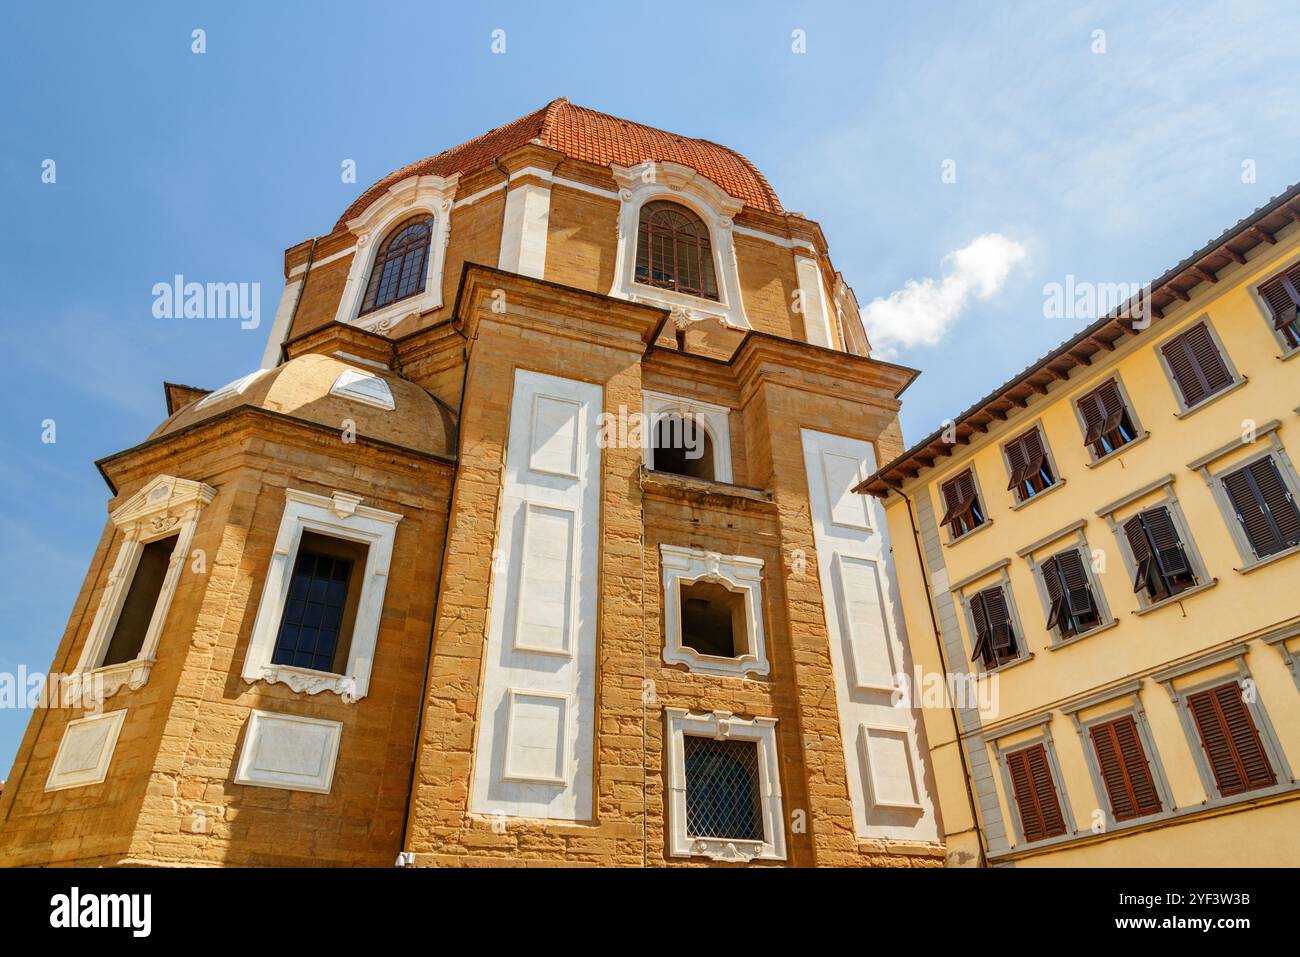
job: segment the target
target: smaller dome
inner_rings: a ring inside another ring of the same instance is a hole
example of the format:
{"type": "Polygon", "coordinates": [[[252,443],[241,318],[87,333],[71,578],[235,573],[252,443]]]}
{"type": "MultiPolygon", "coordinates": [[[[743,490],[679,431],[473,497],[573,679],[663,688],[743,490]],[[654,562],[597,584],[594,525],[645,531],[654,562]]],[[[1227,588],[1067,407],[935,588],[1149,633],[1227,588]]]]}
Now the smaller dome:
{"type": "Polygon", "coordinates": [[[298,356],[273,369],[262,369],[248,374],[178,409],[153,432],[150,438],[165,436],[245,405],[304,419],[341,432],[347,419],[354,422],[357,435],[426,453],[454,457],[454,424],[450,413],[419,386],[389,371],[367,368],[327,355],[313,353],[298,356]]]}

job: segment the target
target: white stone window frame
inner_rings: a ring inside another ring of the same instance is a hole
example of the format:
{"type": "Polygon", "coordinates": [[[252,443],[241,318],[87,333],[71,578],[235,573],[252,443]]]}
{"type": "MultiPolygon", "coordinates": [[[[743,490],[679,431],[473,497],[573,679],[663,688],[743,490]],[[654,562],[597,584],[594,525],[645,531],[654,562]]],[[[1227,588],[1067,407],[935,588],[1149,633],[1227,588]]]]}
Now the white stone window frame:
{"type": "Polygon", "coordinates": [[[339,695],[344,703],[353,703],[366,696],[380,627],[396,527],[403,517],[399,514],[361,505],[362,497],[337,491],[329,497],[286,488],[286,502],[242,670],[242,678],[251,684],[261,681],[286,684],[292,691],[312,695],[327,691],[339,695]],[[272,659],[304,530],[367,545],[367,553],[347,664],[342,674],[272,663],[272,659]]]}
{"type": "Polygon", "coordinates": [[[385,332],[407,317],[440,308],[443,304],[442,283],[450,234],[450,217],[459,180],[458,174],[447,178],[432,175],[412,176],[392,185],[383,196],[372,203],[357,217],[347,222],[347,227],[355,236],[355,250],[336,316],[337,321],[357,326],[368,331],[385,332]],[[404,221],[424,212],[433,217],[423,293],[397,301],[363,316],[359,314],[378,250],[393,228],[404,221]]]}
{"type": "Polygon", "coordinates": [[[653,391],[643,391],[643,426],[641,433],[645,463],[649,469],[654,469],[654,443],[656,426],[663,417],[674,415],[697,422],[704,430],[712,443],[714,476],[715,481],[729,484],[734,481],[733,477],[729,420],[731,410],[724,406],[653,391]]]}
{"type": "Polygon", "coordinates": [[[220,401],[234,395],[241,395],[255,382],[270,369],[264,368],[259,368],[211,392],[199,399],[194,408],[202,408],[220,401]]]}
{"type": "Polygon", "coordinates": [[[777,719],[768,717],[740,718],[725,710],[699,714],[678,708],[666,708],[666,768],[668,800],[669,854],[675,857],[706,857],[716,861],[786,860],[785,823],[776,733],[777,719]],[[685,752],[684,737],[689,735],[725,741],[730,739],[757,742],[760,801],[764,838],[760,841],[689,836],[687,826],[685,752]]]}
{"type": "Polygon", "coordinates": [[[1217,584],[1217,579],[1210,575],[1193,536],[1174,489],[1175,477],[1169,474],[1136,496],[1130,496],[1118,506],[1105,507],[1097,512],[1107,523],[1117,543],[1130,590],[1135,579],[1137,568],[1123,525],[1137,514],[1162,506],[1167,509],[1197,580],[1196,584],[1173,596],[1152,601],[1145,588],[1134,595],[1139,603],[1135,613],[1140,614],[1181,601],[1217,584]],[[1153,492],[1163,492],[1157,499],[1149,497],[1153,492]]]}
{"type": "Polygon", "coordinates": [[[733,232],[734,219],[744,205],[697,171],[676,163],[647,161],[631,167],[613,166],[612,171],[618,186],[620,205],[613,284],[609,293],[611,297],[653,304],[670,309],[681,325],[690,320],[717,317],[734,328],[751,329],[744,311],[733,232]],[[717,301],[636,282],[635,278],[640,212],[647,203],[660,200],[677,203],[700,217],[708,230],[719,297],[717,301]]]}
{"type": "Polygon", "coordinates": [[[395,401],[389,384],[383,377],[371,372],[349,367],[339,374],[330,389],[330,394],[388,411],[395,410],[395,401]],[[367,387],[374,387],[374,391],[369,391],[367,387]]]}
{"type": "Polygon", "coordinates": [[[126,714],[126,708],[115,711],[90,715],[68,722],[51,767],[44,789],[47,792],[99,784],[106,780],[109,768],[126,714]],[[88,730],[102,727],[104,733],[98,742],[98,752],[82,756],[94,761],[81,767],[66,768],[67,762],[73,758],[76,739],[88,730]]]}
{"type": "Polygon", "coordinates": [[[154,662],[160,638],[191,547],[201,509],[216,495],[215,489],[201,482],[160,474],[111,513],[110,519],[123,538],[80,657],[72,675],[69,692],[76,695],[83,687],[107,698],[125,687],[135,690],[146,684],[154,662]],[[178,536],[143,641],[135,660],[107,666],[102,664],[146,544],[174,535],[178,536]]]}
{"type": "Polygon", "coordinates": [[[739,678],[766,675],[771,671],[765,646],[762,584],[763,559],[729,555],[703,549],[660,544],[664,599],[664,638],[663,659],[666,664],[683,664],[693,673],[739,678]],[[699,582],[716,583],[743,596],[747,634],[747,654],[731,658],[703,655],[682,643],[681,604],[681,587],[699,582]]]}

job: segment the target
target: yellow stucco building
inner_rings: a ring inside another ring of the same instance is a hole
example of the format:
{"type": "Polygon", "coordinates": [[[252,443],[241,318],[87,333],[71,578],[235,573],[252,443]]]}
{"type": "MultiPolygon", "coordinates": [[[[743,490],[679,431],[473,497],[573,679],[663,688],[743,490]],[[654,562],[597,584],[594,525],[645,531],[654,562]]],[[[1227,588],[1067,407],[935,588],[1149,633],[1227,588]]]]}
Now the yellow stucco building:
{"type": "Polygon", "coordinates": [[[1293,865],[1300,860],[1300,789],[1291,769],[1300,767],[1300,485],[1294,463],[1300,444],[1300,187],[1293,187],[1185,259],[1163,276],[857,486],[884,500],[915,671],[904,685],[922,707],[951,865],[1293,865]]]}

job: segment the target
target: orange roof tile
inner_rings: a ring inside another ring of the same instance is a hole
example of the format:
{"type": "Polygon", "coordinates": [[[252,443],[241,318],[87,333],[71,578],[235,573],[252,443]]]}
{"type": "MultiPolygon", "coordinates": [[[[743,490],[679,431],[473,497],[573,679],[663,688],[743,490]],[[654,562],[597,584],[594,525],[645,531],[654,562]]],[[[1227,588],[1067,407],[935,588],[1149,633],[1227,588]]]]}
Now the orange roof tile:
{"type": "Polygon", "coordinates": [[[732,196],[750,206],[768,212],[783,212],[779,200],[766,179],[747,158],[735,151],[706,140],[686,137],[570,104],[566,98],[558,98],[538,110],[441,153],[396,170],[365,191],[341,216],[334,230],[340,230],[394,184],[412,175],[446,175],[475,173],[508,152],[534,141],[576,159],[602,166],[630,166],[647,160],[676,162],[696,170],[732,196]]]}

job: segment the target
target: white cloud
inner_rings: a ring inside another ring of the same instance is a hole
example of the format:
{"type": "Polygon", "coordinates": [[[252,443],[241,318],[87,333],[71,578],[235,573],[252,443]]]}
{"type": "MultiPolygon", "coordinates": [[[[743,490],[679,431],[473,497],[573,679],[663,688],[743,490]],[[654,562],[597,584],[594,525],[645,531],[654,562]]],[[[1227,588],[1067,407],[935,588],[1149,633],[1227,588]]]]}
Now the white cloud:
{"type": "Polygon", "coordinates": [[[886,297],[875,299],[861,311],[874,351],[884,357],[894,356],[900,348],[937,345],[971,299],[988,300],[1001,289],[1012,269],[1027,257],[1024,245],[1000,234],[983,234],[963,247],[943,257],[947,274],[940,278],[908,279],[903,287],[886,297]]]}

